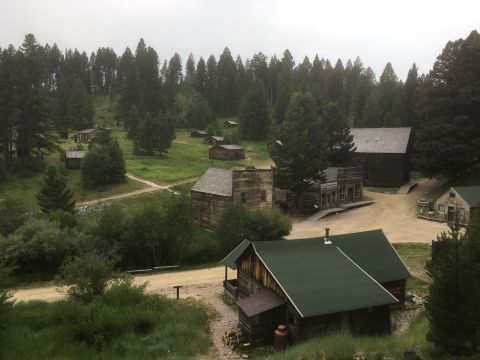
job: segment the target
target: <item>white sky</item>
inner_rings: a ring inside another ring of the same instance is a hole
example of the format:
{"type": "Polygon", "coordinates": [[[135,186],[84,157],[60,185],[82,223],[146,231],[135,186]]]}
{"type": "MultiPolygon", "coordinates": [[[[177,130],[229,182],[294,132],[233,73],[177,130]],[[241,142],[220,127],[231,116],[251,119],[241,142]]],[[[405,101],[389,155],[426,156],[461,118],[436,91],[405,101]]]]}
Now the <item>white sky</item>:
{"type": "Polygon", "coordinates": [[[89,54],[100,46],[111,46],[120,55],[128,45],[134,50],[141,36],[158,52],[161,61],[172,56],[175,51],[179,52],[183,60],[192,52],[197,60],[200,56],[219,55],[225,46],[229,47],[235,57],[239,53],[244,60],[260,50],[268,56],[276,54],[279,58],[287,47],[298,63],[307,54],[312,61],[315,54],[330,59],[333,65],[338,57],[344,61],[360,56],[364,64],[372,67],[378,78],[387,62],[391,62],[398,76],[403,79],[414,61],[423,73],[428,71],[448,40],[454,40],[465,37],[474,29],[480,29],[480,1],[476,0],[401,0],[346,0],[342,1],[304,0],[128,0],[0,0],[0,47],[4,47],[11,43],[19,47],[25,34],[32,32],[40,43],[57,43],[61,50],[68,48],[77,48],[89,54]]]}

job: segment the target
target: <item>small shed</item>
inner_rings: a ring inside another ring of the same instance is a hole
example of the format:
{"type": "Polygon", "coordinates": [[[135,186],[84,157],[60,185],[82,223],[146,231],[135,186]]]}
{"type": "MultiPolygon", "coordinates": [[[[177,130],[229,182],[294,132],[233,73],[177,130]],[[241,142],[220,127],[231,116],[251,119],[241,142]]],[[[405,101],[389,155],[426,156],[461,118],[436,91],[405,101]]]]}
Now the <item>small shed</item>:
{"type": "Polygon", "coordinates": [[[230,121],[228,120],[224,122],[224,128],[234,128],[239,126],[240,125],[236,122],[234,121],[230,121]]]}
{"type": "Polygon", "coordinates": [[[480,200],[480,186],[467,186],[463,187],[459,186],[460,187],[452,187],[437,199],[434,205],[433,214],[438,220],[443,221],[451,222],[455,221],[455,216],[458,216],[459,222],[464,225],[468,224],[474,210],[479,206],[480,200]]]}
{"type": "Polygon", "coordinates": [[[81,167],[81,162],[86,152],[82,151],[67,151],[66,150],[64,159],[65,163],[65,168],[70,169],[80,169],[81,167]]]}
{"type": "Polygon", "coordinates": [[[244,148],[238,145],[217,145],[209,149],[209,159],[224,160],[240,160],[245,158],[245,153],[244,148]]]}
{"type": "Polygon", "coordinates": [[[404,304],[405,282],[410,275],[406,267],[381,230],[363,232],[332,236],[326,233],[324,237],[306,239],[250,242],[246,240],[221,261],[226,266],[225,291],[236,299],[239,306],[239,325],[253,343],[267,343],[272,342],[275,327],[280,324],[286,324],[292,340],[297,341],[337,331],[341,331],[356,335],[372,335],[387,334],[391,332],[390,312],[392,308],[404,304]],[[228,267],[237,270],[237,279],[228,280],[228,267]]]}
{"type": "Polygon", "coordinates": [[[222,136],[207,136],[204,141],[205,144],[213,145],[214,146],[218,145],[223,144],[224,140],[224,137],[222,136]]]}
{"type": "Polygon", "coordinates": [[[77,143],[86,143],[90,142],[93,138],[103,131],[104,130],[99,129],[91,128],[93,129],[88,129],[81,131],[78,133],[74,135],[74,141],[77,143]]]}
{"type": "Polygon", "coordinates": [[[208,132],[204,130],[193,130],[191,133],[191,137],[202,138],[204,138],[208,136],[208,132]]]}

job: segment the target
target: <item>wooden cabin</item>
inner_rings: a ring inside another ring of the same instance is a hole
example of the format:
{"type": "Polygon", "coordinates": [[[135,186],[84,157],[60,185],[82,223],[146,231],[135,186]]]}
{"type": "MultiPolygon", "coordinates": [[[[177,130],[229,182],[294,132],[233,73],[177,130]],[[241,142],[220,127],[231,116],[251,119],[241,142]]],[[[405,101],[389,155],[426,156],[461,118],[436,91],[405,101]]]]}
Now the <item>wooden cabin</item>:
{"type": "Polygon", "coordinates": [[[271,208],[273,201],[273,174],[272,169],[240,168],[229,169],[213,168],[208,169],[191,189],[191,194],[192,204],[194,211],[194,220],[197,224],[207,228],[214,229],[218,223],[225,209],[234,201],[241,201],[247,208],[254,209],[271,208]]]}
{"type": "Polygon", "coordinates": [[[480,186],[469,186],[467,187],[452,187],[444,193],[435,201],[431,201],[419,200],[417,203],[417,217],[443,222],[454,222],[457,215],[461,225],[468,225],[473,212],[480,205],[480,186]]]}
{"type": "Polygon", "coordinates": [[[224,122],[224,128],[234,128],[239,126],[240,125],[236,122],[227,120],[227,121],[224,122]]]}
{"type": "Polygon", "coordinates": [[[91,128],[93,129],[87,129],[80,132],[74,135],[74,141],[77,143],[86,143],[90,142],[93,138],[105,130],[99,129],[95,129],[91,128]]]}
{"type": "Polygon", "coordinates": [[[70,169],[80,169],[82,160],[86,152],[82,151],[66,151],[64,155],[65,168],[70,169]]]}
{"type": "Polygon", "coordinates": [[[239,307],[239,324],[245,334],[249,336],[249,341],[256,344],[272,343],[275,328],[281,324],[286,325],[291,340],[296,341],[330,333],[343,331],[356,335],[374,335],[389,334],[391,330],[390,312],[392,308],[403,305],[405,296],[405,283],[410,274],[402,261],[381,230],[377,230],[333,236],[328,235],[328,228],[324,237],[307,239],[250,242],[246,240],[221,261],[225,266],[225,292],[235,298],[239,307]],[[237,271],[236,279],[228,279],[228,267],[237,271]]]}
{"type": "Polygon", "coordinates": [[[224,143],[224,137],[222,136],[209,136],[205,138],[204,143],[207,144],[212,145],[214,146],[219,145],[224,143]]]}
{"type": "Polygon", "coordinates": [[[363,201],[363,167],[358,166],[356,167],[347,167],[343,168],[335,167],[329,167],[323,172],[325,180],[314,184],[307,190],[302,193],[300,197],[300,207],[306,215],[316,211],[339,207],[345,204],[363,201]]]}
{"type": "Polygon", "coordinates": [[[364,167],[364,184],[367,186],[392,187],[399,187],[410,181],[410,175],[411,164],[410,160],[412,149],[413,139],[411,128],[354,128],[350,130],[356,149],[354,155],[355,164],[364,167]]]}
{"type": "Polygon", "coordinates": [[[241,160],[245,158],[245,153],[244,148],[238,145],[226,145],[222,144],[220,145],[216,145],[209,149],[209,159],[224,160],[241,160]]]}
{"type": "Polygon", "coordinates": [[[208,132],[204,130],[193,130],[191,133],[191,137],[202,138],[208,137],[208,132]]]}

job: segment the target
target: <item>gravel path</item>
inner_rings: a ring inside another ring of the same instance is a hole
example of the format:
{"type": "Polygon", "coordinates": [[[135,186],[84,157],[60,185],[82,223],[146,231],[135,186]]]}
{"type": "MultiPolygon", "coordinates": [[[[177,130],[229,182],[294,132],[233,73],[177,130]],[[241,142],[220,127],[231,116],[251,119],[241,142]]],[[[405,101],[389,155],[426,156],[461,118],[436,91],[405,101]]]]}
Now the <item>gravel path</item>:
{"type": "Polygon", "coordinates": [[[329,227],[332,235],[377,229],[382,229],[390,241],[394,243],[411,242],[431,243],[442,231],[448,231],[448,226],[444,223],[439,223],[416,218],[416,204],[417,200],[427,195],[437,184],[436,180],[422,179],[414,189],[408,194],[394,194],[364,191],[365,196],[376,202],[372,205],[348,211],[319,220],[307,220],[294,222],[291,234],[287,238],[294,239],[323,236],[325,232],[324,228],[329,227]]]}

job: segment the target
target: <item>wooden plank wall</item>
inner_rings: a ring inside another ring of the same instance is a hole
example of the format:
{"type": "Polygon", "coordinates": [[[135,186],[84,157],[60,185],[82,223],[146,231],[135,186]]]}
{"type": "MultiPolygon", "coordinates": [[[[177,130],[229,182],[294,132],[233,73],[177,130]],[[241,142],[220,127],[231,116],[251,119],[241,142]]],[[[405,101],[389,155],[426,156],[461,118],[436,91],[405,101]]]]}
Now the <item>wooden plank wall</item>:
{"type": "Polygon", "coordinates": [[[371,308],[355,310],[350,312],[352,331],[353,335],[378,335],[389,334],[391,330],[390,309],[388,305],[380,306],[371,308]]]}
{"type": "Polygon", "coordinates": [[[210,229],[214,229],[218,223],[223,213],[232,201],[231,197],[226,197],[217,195],[204,193],[200,192],[192,191],[191,196],[192,205],[194,210],[194,222],[199,225],[210,229]]]}
{"type": "Polygon", "coordinates": [[[403,307],[405,300],[405,296],[406,280],[404,279],[405,280],[401,280],[383,283],[381,285],[395,297],[399,301],[398,305],[403,307]]]}
{"type": "Polygon", "coordinates": [[[240,160],[245,158],[244,149],[227,149],[220,147],[216,146],[209,149],[209,158],[211,159],[224,160],[240,160]]]}
{"type": "Polygon", "coordinates": [[[365,175],[364,183],[368,186],[393,187],[399,187],[409,181],[410,162],[409,157],[405,154],[401,154],[379,153],[377,162],[377,154],[373,153],[355,153],[354,159],[357,164],[363,166],[365,175]]]}
{"type": "Polygon", "coordinates": [[[244,169],[232,169],[232,176],[233,198],[234,201],[242,201],[242,193],[246,194],[246,200],[245,204],[248,208],[253,209],[271,208],[273,203],[273,173],[272,169],[263,169],[248,168],[244,169]],[[266,195],[265,201],[261,200],[262,191],[265,191],[266,195]]]}

